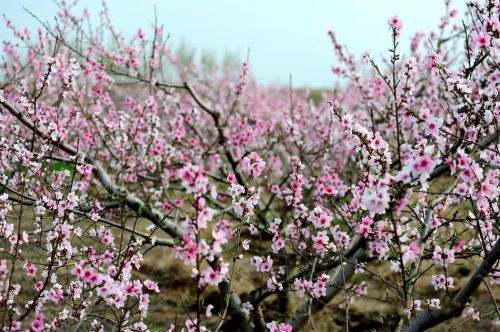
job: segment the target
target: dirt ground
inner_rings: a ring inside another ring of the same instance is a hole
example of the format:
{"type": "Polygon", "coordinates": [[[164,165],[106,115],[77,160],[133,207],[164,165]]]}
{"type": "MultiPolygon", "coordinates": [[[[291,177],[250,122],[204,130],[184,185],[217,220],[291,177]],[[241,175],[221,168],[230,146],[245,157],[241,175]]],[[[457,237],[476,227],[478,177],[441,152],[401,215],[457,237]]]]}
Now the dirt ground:
{"type": "MultiPolygon", "coordinates": [[[[349,327],[346,326],[346,311],[344,297],[342,292],[333,299],[324,310],[312,316],[304,331],[393,331],[397,314],[393,306],[386,302],[386,293],[383,283],[377,278],[362,279],[368,281],[368,292],[367,297],[355,297],[349,305],[349,327]]],[[[156,278],[159,282],[161,289],[168,290],[152,298],[151,309],[151,314],[148,320],[154,330],[163,331],[167,325],[174,321],[181,322],[185,319],[187,310],[194,310],[194,293],[193,281],[187,278],[189,274],[188,268],[163,249],[158,249],[158,253],[153,254],[146,258],[141,273],[144,277],[156,278]]],[[[490,295],[486,286],[482,285],[477,291],[472,302],[475,308],[480,307],[481,315],[490,314],[479,321],[469,321],[464,317],[457,318],[436,327],[430,331],[500,331],[500,324],[490,295]]],[[[242,262],[235,269],[242,274],[252,276],[251,280],[235,274],[234,281],[237,290],[244,300],[255,286],[265,284],[261,276],[253,272],[246,263],[242,262]]],[[[276,296],[268,299],[262,304],[264,316],[268,319],[280,319],[284,312],[279,311],[276,296]]],[[[223,310],[223,302],[219,299],[216,287],[205,290],[204,295],[205,304],[211,304],[215,307],[213,311],[215,315],[223,310]]],[[[455,279],[455,288],[450,290],[451,294],[459,290],[472,272],[469,268],[457,266],[455,273],[461,277],[455,279]]],[[[421,280],[418,287],[418,293],[430,298],[436,295],[429,278],[421,280]]],[[[390,270],[368,266],[384,277],[389,278],[391,274],[390,270]]],[[[290,314],[297,305],[299,300],[292,297],[287,307],[290,314]]],[[[217,317],[204,322],[209,328],[213,328],[218,322],[217,317]]],[[[500,300],[500,291],[491,284],[490,288],[495,298],[500,300]]],[[[223,326],[223,331],[236,331],[230,322],[223,326]]],[[[191,315],[196,313],[191,311],[191,315]]]]}

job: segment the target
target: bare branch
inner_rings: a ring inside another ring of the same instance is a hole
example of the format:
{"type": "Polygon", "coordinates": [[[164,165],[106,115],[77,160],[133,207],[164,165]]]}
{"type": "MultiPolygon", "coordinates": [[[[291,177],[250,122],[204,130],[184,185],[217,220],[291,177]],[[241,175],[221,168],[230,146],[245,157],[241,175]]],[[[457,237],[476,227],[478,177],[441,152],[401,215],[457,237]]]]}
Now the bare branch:
{"type": "Polygon", "coordinates": [[[482,263],[470,278],[466,284],[453,299],[451,307],[442,309],[425,311],[420,313],[411,321],[407,330],[409,332],[423,331],[439,324],[452,318],[460,316],[466,304],[473,293],[478,287],[483,280],[492,269],[500,257],[500,239],[498,239],[490,252],[485,254],[486,256],[482,263]]]}

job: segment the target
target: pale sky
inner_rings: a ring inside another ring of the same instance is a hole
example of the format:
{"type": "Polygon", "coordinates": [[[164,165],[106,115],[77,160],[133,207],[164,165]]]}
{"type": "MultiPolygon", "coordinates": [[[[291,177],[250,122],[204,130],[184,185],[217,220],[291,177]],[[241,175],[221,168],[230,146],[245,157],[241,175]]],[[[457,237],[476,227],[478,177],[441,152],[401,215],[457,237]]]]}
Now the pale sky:
{"type": "MultiPolygon", "coordinates": [[[[159,21],[170,34],[170,45],[175,48],[182,42],[202,52],[210,52],[220,59],[228,52],[244,60],[250,48],[250,60],[254,74],[261,82],[268,84],[288,84],[290,73],[295,87],[330,87],[334,81],[330,68],[335,63],[326,31],[333,28],[340,40],[348,45],[350,52],[358,55],[367,50],[376,55],[386,51],[391,44],[387,26],[387,19],[396,14],[403,20],[402,47],[407,49],[410,37],[417,31],[428,31],[436,27],[443,12],[443,0],[224,0],[108,0],[111,16],[118,30],[125,34],[134,34],[139,26],[148,31],[154,18],[154,6],[156,5],[159,21]]],[[[37,27],[37,22],[21,8],[26,7],[43,20],[50,20],[56,12],[57,8],[52,0],[0,0],[0,12],[12,20],[16,26],[37,27]]],[[[86,7],[94,14],[98,14],[101,0],[81,0],[79,8],[86,7]]],[[[452,5],[462,13],[465,7],[465,0],[455,0],[452,5]]],[[[2,40],[6,37],[7,31],[2,25],[0,36],[2,40]]]]}

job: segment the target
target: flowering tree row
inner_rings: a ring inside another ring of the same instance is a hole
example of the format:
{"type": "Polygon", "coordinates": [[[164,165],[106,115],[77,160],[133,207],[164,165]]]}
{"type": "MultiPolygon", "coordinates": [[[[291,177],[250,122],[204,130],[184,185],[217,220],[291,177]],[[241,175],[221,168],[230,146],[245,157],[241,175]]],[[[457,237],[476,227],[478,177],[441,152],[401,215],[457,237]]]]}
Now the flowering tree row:
{"type": "Polygon", "coordinates": [[[360,60],[350,54],[333,31],[329,33],[337,61],[332,73],[344,79],[340,88],[324,94],[317,105],[307,92],[261,86],[252,78],[249,65],[218,67],[187,61],[169,48],[164,27],[155,22],[151,36],[142,31],[127,39],[112,27],[105,4],[96,26],[87,12],[76,13],[72,5],[60,0],[56,24],[41,23],[37,31],[31,32],[6,18],[5,23],[15,40],[3,42],[0,91],[0,322],[4,331],[73,329],[145,331],[157,324],[149,320],[150,301],[169,290],[138,274],[145,257],[158,249],[171,252],[187,267],[192,295],[174,321],[161,323],[169,331],[220,331],[230,322],[238,331],[296,331],[305,327],[319,310],[335,310],[345,317],[346,329],[350,323],[349,309],[355,301],[374,300],[390,304],[396,314],[392,328],[418,332],[459,316],[458,325],[471,320],[500,318],[495,292],[500,279],[499,205],[500,157],[499,143],[499,0],[471,1],[462,22],[448,0],[437,32],[415,34],[407,51],[398,46],[404,26],[396,15],[388,20],[389,50],[382,62],[367,53],[360,60]],[[251,293],[243,296],[239,280],[253,278],[251,293]],[[210,289],[216,289],[221,305],[217,307],[206,299],[210,289]],[[479,287],[488,294],[487,306],[475,298],[479,287]],[[458,283],[458,266],[466,266],[470,273],[458,283]],[[273,314],[262,312],[272,299],[278,300],[273,314]],[[328,306],[335,297],[336,310],[328,306]]]}

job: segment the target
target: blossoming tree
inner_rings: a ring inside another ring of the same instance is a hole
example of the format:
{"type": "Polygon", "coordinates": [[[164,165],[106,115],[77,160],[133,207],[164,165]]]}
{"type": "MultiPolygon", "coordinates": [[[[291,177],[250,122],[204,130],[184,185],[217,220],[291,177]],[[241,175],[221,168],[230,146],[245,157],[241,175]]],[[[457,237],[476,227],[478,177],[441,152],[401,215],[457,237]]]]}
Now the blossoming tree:
{"type": "Polygon", "coordinates": [[[265,87],[252,80],[249,64],[218,68],[186,61],[167,47],[164,28],[155,22],[152,36],[140,31],[128,40],[112,27],[105,5],[97,26],[90,28],[88,12],[77,14],[62,0],[55,25],[42,24],[35,34],[4,19],[16,41],[4,41],[0,90],[0,324],[4,331],[74,329],[148,331],[148,308],[155,295],[171,291],[139,274],[144,257],[158,250],[171,251],[188,269],[192,297],[183,298],[178,320],[161,322],[167,331],[239,330],[244,331],[295,331],[306,327],[317,312],[335,310],[343,315],[347,330],[352,320],[349,308],[356,302],[370,299],[390,304],[395,316],[383,322],[394,329],[420,331],[452,319],[459,325],[471,320],[500,318],[495,296],[500,278],[498,259],[500,254],[498,201],[500,176],[499,123],[499,0],[470,1],[466,19],[461,23],[448,2],[437,32],[416,34],[407,53],[398,47],[404,25],[396,15],[387,21],[392,42],[386,59],[379,61],[366,54],[360,60],[348,53],[333,31],[329,33],[338,63],[332,70],[347,82],[333,92],[324,92],[320,103],[313,103],[307,92],[265,87]],[[239,290],[239,279],[254,279],[248,295],[239,290]],[[489,297],[479,305],[475,295],[480,287],[489,297]],[[218,304],[208,301],[209,290],[217,288],[218,304]],[[458,281],[460,266],[469,271],[458,281]],[[272,315],[261,309],[274,305],[272,315]]]}

